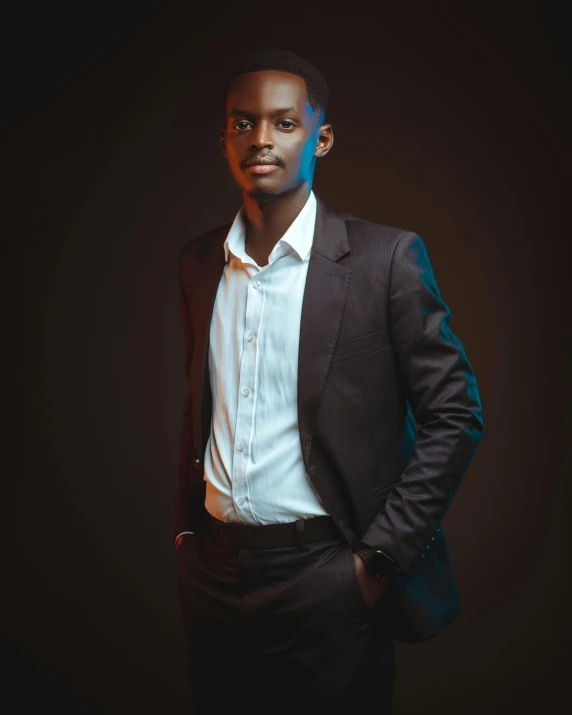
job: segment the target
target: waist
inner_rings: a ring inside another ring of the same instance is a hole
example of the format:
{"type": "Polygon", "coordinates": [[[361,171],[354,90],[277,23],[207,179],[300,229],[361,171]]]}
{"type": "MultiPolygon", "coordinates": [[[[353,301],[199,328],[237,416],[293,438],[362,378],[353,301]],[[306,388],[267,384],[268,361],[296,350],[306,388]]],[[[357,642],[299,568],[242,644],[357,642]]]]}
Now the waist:
{"type": "MultiPolygon", "coordinates": [[[[297,451],[301,448],[298,436],[294,445],[287,440],[288,450],[278,448],[272,452],[272,456],[262,454],[257,456],[257,465],[248,460],[248,476],[242,473],[235,478],[239,485],[232,478],[233,467],[232,452],[227,456],[227,437],[221,433],[211,447],[209,442],[205,453],[203,477],[205,482],[205,507],[208,512],[222,520],[230,518],[226,514],[234,514],[230,519],[252,523],[253,518],[242,519],[239,507],[244,503],[240,497],[248,497],[249,502],[255,510],[264,524],[293,521],[299,518],[312,518],[329,514],[323,503],[320,497],[306,472],[302,458],[297,456],[297,451]],[[268,494],[272,495],[271,505],[268,501],[268,494]],[[220,444],[222,452],[217,451],[220,444]],[[228,464],[227,457],[231,460],[228,464]]],[[[230,444],[235,443],[232,437],[230,444]]],[[[215,432],[211,432],[211,439],[215,432]]]]}
{"type": "Polygon", "coordinates": [[[328,540],[344,541],[343,536],[332,517],[328,515],[302,519],[290,522],[262,525],[228,523],[220,521],[207,512],[207,521],[211,538],[230,542],[237,548],[261,549],[294,546],[302,546],[306,543],[328,540]]]}

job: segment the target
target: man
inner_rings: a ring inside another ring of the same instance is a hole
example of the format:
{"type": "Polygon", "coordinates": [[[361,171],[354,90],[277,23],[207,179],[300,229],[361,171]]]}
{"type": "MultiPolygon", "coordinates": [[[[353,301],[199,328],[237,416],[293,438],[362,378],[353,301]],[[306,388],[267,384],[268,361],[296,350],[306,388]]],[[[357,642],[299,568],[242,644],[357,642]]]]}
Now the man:
{"type": "Polygon", "coordinates": [[[328,90],[321,72],[297,54],[281,50],[262,50],[249,57],[232,76],[227,89],[221,148],[245,203],[233,221],[184,244],[178,260],[178,282],[189,393],[184,410],[175,514],[178,584],[188,648],[195,713],[227,712],[238,705],[253,713],[355,712],[371,703],[376,713],[390,713],[395,676],[394,641],[417,642],[437,635],[454,619],[460,607],[440,523],[481,439],[483,424],[475,377],[462,346],[449,327],[449,310],[440,296],[424,244],[418,235],[332,211],[311,191],[315,166],[333,147],[333,129],[325,120],[328,90]]]}

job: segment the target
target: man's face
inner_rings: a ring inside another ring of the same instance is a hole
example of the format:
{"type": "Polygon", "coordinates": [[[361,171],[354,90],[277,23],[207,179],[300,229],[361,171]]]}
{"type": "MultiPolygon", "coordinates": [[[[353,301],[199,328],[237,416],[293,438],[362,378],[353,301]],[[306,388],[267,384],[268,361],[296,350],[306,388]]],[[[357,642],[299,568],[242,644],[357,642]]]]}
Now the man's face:
{"type": "Polygon", "coordinates": [[[258,71],[239,75],[232,83],[227,96],[225,126],[221,134],[221,147],[235,182],[241,189],[255,200],[265,202],[296,189],[306,182],[311,186],[316,156],[324,152],[324,146],[320,144],[320,126],[307,99],[305,81],[298,76],[283,72],[271,71],[258,71]],[[248,161],[261,158],[272,160],[276,163],[266,167],[246,165],[248,161]]]}

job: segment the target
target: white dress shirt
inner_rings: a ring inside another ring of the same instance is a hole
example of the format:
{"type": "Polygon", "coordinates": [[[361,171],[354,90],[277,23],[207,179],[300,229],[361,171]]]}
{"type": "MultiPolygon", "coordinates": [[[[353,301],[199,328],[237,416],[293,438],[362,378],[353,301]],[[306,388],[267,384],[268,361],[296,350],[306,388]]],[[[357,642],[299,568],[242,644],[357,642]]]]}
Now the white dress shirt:
{"type": "Polygon", "coordinates": [[[244,206],[238,211],[224,244],[226,264],[218,287],[210,329],[208,357],[213,404],[211,431],[206,447],[203,478],[206,482],[206,510],[220,521],[259,525],[294,521],[328,514],[306,472],[301,449],[297,408],[298,351],[302,303],[316,219],[316,199],[312,190],[303,208],[270,253],[267,266],[260,267],[245,251],[246,228],[244,206]]]}

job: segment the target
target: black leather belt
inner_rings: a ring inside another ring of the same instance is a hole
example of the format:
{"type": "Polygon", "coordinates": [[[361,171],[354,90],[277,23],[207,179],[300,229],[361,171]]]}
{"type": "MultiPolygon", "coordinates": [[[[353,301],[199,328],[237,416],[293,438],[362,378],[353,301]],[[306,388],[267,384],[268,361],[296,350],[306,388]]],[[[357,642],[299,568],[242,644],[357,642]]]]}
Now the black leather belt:
{"type": "Polygon", "coordinates": [[[229,540],[237,548],[261,549],[294,546],[303,547],[304,544],[324,540],[333,540],[344,541],[343,536],[331,516],[323,516],[301,519],[291,522],[263,525],[257,525],[230,523],[223,522],[208,514],[211,536],[216,540],[229,540]]]}

